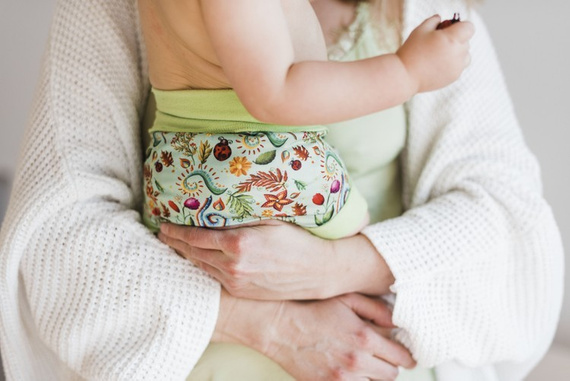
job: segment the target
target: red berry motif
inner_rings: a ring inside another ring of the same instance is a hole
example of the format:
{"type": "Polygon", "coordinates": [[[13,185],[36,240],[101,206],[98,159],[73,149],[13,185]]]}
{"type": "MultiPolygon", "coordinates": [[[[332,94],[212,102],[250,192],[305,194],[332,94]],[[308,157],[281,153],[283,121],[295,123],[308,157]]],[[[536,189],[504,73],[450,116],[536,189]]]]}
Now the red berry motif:
{"type": "Polygon", "coordinates": [[[229,145],[233,141],[229,141],[223,137],[219,137],[220,142],[219,143],[215,145],[214,150],[214,154],[213,152],[215,158],[220,161],[224,161],[228,159],[231,155],[232,151],[229,145]]]}
{"type": "Polygon", "coordinates": [[[450,20],[445,20],[438,25],[436,29],[444,29],[456,23],[461,21],[459,13],[454,13],[454,15],[452,19],[450,20]]]}
{"type": "Polygon", "coordinates": [[[292,160],[290,163],[292,169],[296,171],[297,171],[302,168],[302,164],[300,160],[292,160]]]}
{"type": "Polygon", "coordinates": [[[161,162],[157,161],[155,164],[155,169],[157,172],[161,172],[163,168],[163,166],[161,162]]]}
{"type": "Polygon", "coordinates": [[[317,205],[323,205],[325,200],[323,195],[319,193],[317,193],[313,196],[312,201],[313,203],[317,205]]]}
{"type": "Polygon", "coordinates": [[[197,210],[200,206],[200,204],[199,200],[193,197],[192,197],[190,198],[189,198],[184,202],[184,206],[189,209],[193,210],[197,210]]]}

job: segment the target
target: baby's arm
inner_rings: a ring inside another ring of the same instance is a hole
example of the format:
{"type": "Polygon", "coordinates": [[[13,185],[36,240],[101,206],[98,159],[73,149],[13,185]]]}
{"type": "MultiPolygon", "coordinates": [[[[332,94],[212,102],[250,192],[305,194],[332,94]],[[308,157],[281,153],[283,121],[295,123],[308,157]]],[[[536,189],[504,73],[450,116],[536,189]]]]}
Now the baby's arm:
{"type": "Polygon", "coordinates": [[[331,123],[365,115],[403,103],[416,93],[440,88],[456,80],[468,63],[468,41],[474,32],[471,23],[458,23],[443,30],[435,30],[440,17],[432,17],[419,26],[396,54],[388,54],[354,62],[343,63],[324,61],[306,61],[294,63],[294,50],[280,0],[247,0],[238,1],[216,0],[206,0],[201,2],[204,21],[214,48],[225,74],[244,105],[253,116],[264,122],[289,125],[306,125],[331,123]]]}

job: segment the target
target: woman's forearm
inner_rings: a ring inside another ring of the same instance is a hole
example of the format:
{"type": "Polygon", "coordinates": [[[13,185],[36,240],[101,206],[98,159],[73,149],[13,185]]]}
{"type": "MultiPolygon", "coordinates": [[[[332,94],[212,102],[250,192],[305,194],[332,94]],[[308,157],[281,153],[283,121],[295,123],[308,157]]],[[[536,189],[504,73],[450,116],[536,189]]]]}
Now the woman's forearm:
{"type": "Polygon", "coordinates": [[[393,274],[384,259],[367,237],[361,234],[334,241],[332,254],[334,266],[333,271],[331,271],[332,277],[329,281],[330,292],[331,296],[344,294],[351,292],[356,292],[371,295],[382,295],[390,292],[389,288],[395,281],[393,274]]]}
{"type": "Polygon", "coordinates": [[[212,338],[211,342],[221,342],[245,345],[255,349],[262,353],[267,353],[268,347],[272,339],[270,330],[265,330],[264,327],[274,327],[275,323],[285,302],[281,301],[259,301],[248,299],[243,299],[235,297],[229,294],[228,291],[222,288],[220,299],[220,306],[218,318],[212,338]],[[252,318],[252,311],[255,311],[255,318],[252,318]]]}

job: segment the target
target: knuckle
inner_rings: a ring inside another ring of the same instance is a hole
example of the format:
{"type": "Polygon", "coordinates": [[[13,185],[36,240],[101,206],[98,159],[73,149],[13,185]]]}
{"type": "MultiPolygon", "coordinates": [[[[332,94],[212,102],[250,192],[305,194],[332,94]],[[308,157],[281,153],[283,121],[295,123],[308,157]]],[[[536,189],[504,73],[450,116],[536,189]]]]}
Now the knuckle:
{"type": "Polygon", "coordinates": [[[246,277],[247,271],[246,267],[243,261],[240,260],[240,258],[235,258],[227,262],[226,269],[227,274],[233,278],[237,282],[241,281],[246,277]]]}
{"type": "Polygon", "coordinates": [[[359,347],[364,349],[370,347],[372,340],[373,333],[372,333],[371,329],[370,329],[366,327],[361,328],[356,334],[357,344],[359,347]]]}
{"type": "Polygon", "coordinates": [[[348,380],[348,375],[347,375],[345,370],[339,367],[335,368],[331,371],[330,379],[333,381],[343,381],[348,380]]]}
{"type": "Polygon", "coordinates": [[[349,371],[353,372],[359,370],[362,364],[362,357],[356,352],[350,352],[346,357],[346,369],[349,371]]]}
{"type": "Polygon", "coordinates": [[[239,265],[236,260],[228,262],[226,269],[227,274],[231,276],[234,280],[239,277],[240,271],[239,265]]]}
{"type": "Polygon", "coordinates": [[[250,239],[250,234],[246,231],[239,231],[233,235],[229,243],[229,248],[231,252],[235,255],[239,257],[239,256],[243,255],[249,246],[250,239]]]}

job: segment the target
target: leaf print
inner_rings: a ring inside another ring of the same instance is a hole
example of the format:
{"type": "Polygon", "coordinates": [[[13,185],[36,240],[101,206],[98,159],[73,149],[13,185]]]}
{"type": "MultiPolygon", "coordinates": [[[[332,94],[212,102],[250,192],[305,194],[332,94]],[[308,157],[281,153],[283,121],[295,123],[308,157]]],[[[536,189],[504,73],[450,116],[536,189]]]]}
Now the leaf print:
{"type": "Polygon", "coordinates": [[[303,206],[305,205],[299,203],[295,203],[295,204],[292,209],[293,209],[294,214],[297,216],[302,216],[306,215],[306,206],[303,206]]]}
{"type": "Polygon", "coordinates": [[[209,142],[206,140],[200,142],[200,146],[198,152],[198,157],[199,161],[204,165],[206,161],[211,154],[212,153],[212,149],[209,142]]]}
{"type": "Polygon", "coordinates": [[[164,193],[164,189],[159,182],[155,179],[155,181],[154,181],[158,191],[162,193],[164,193]]]}
{"type": "Polygon", "coordinates": [[[272,150],[264,153],[257,157],[257,159],[253,162],[256,164],[261,165],[265,165],[270,163],[275,159],[276,155],[276,150],[272,150]]]}
{"type": "Polygon", "coordinates": [[[184,154],[184,155],[192,157],[196,152],[196,143],[192,140],[196,134],[192,133],[185,133],[177,132],[171,141],[171,145],[175,150],[184,154]]]}
{"type": "Polygon", "coordinates": [[[321,139],[319,139],[319,133],[314,131],[309,131],[304,133],[303,140],[306,144],[314,144],[321,139]]]}
{"type": "Polygon", "coordinates": [[[162,213],[162,217],[167,218],[171,217],[170,216],[170,211],[167,206],[163,203],[161,201],[162,213]]]}
{"type": "Polygon", "coordinates": [[[288,178],[287,172],[285,171],[282,173],[280,169],[277,169],[275,173],[271,171],[267,172],[260,171],[256,174],[252,174],[249,179],[245,181],[240,183],[237,187],[238,193],[250,192],[253,186],[265,188],[271,192],[275,192],[283,188],[285,188],[285,184],[288,178]]]}
{"type": "Polygon", "coordinates": [[[305,161],[309,158],[309,151],[303,146],[296,146],[292,148],[296,156],[302,160],[305,161]]]}
{"type": "Polygon", "coordinates": [[[150,181],[152,177],[152,170],[149,164],[147,162],[145,165],[144,163],[143,172],[145,181],[150,181]]]}
{"type": "Polygon", "coordinates": [[[323,225],[331,219],[334,213],[334,205],[330,205],[323,216],[321,217],[317,213],[314,217],[316,225],[319,226],[323,225]]]}
{"type": "Polygon", "coordinates": [[[169,199],[168,204],[172,209],[178,213],[180,212],[180,210],[178,206],[177,207],[176,203],[171,200],[170,201],[169,199]]]}
{"type": "Polygon", "coordinates": [[[173,162],[172,152],[163,151],[161,153],[161,161],[164,166],[168,167],[172,166],[173,162]]]}
{"type": "Polygon", "coordinates": [[[228,204],[229,207],[235,215],[234,219],[242,220],[246,218],[251,216],[253,212],[253,207],[250,205],[254,203],[254,199],[251,195],[243,194],[237,194],[237,192],[229,195],[228,204]]]}
{"type": "Polygon", "coordinates": [[[298,190],[301,191],[306,190],[307,186],[308,185],[304,182],[299,180],[294,180],[295,185],[298,190]]]}

